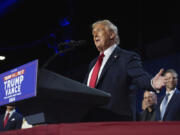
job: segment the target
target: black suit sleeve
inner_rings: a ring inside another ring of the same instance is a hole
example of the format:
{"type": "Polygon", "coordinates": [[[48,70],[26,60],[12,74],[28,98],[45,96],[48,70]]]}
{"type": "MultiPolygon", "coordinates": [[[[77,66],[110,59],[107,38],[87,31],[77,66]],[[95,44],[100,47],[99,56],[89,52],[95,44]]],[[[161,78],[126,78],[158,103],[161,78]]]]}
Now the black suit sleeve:
{"type": "Polygon", "coordinates": [[[137,87],[138,85],[138,88],[142,89],[153,90],[152,85],[151,87],[151,82],[152,76],[149,75],[143,68],[141,59],[139,55],[135,53],[133,53],[130,58],[127,65],[127,70],[128,74],[132,79],[132,83],[136,85],[137,87]]]}
{"type": "Polygon", "coordinates": [[[16,125],[16,129],[21,129],[23,120],[23,116],[20,114],[18,114],[16,125]]]}

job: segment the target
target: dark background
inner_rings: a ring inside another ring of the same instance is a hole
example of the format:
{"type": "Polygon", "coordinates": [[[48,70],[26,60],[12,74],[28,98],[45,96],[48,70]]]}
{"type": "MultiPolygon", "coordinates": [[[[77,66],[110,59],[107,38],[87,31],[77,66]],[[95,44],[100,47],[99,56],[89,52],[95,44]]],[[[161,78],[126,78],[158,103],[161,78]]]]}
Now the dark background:
{"type": "MultiPolygon", "coordinates": [[[[65,54],[57,57],[55,62],[49,66],[56,64],[58,71],[70,68],[75,68],[81,65],[86,65],[97,53],[97,52],[92,41],[91,29],[91,25],[94,21],[102,19],[109,19],[118,26],[121,42],[120,46],[125,49],[135,51],[141,55],[143,60],[159,58],[179,51],[179,40],[180,30],[178,18],[179,18],[179,1],[162,1],[124,0],[117,1],[113,0],[109,1],[94,1],[52,0],[46,1],[42,0],[0,0],[0,54],[4,55],[8,58],[1,63],[1,72],[11,69],[35,59],[39,59],[40,68],[50,56],[57,51],[57,43],[64,42],[67,40],[87,40],[88,47],[65,54]],[[69,25],[62,26],[63,20],[68,20],[69,25]]],[[[53,65],[53,70],[57,70],[55,68],[53,65]]]]}
{"type": "Polygon", "coordinates": [[[27,63],[38,58],[39,62],[39,68],[41,68],[47,61],[50,58],[60,50],[57,47],[59,43],[66,42],[72,40],[87,40],[87,46],[65,53],[58,55],[48,64],[47,68],[55,72],[78,81],[82,82],[85,75],[88,69],[88,64],[98,53],[92,41],[91,24],[98,20],[105,19],[109,19],[119,28],[120,42],[120,47],[131,51],[135,51],[141,55],[143,62],[145,62],[145,68],[152,73],[157,73],[161,67],[168,67],[167,64],[174,65],[171,67],[179,71],[178,60],[176,56],[179,52],[180,37],[179,8],[179,4],[178,0],[171,1],[155,0],[148,1],[140,0],[113,0],[109,1],[101,0],[92,1],[84,0],[37,0],[0,0],[0,55],[6,55],[6,61],[0,61],[0,73],[2,73],[16,67],[27,63]],[[163,59],[171,55],[173,55],[172,59],[163,59]]]}

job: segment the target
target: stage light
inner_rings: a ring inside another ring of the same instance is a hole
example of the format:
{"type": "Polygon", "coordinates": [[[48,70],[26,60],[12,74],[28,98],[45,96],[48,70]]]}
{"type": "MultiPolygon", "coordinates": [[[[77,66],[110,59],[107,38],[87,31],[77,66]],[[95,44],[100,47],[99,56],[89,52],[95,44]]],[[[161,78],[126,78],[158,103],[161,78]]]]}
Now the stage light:
{"type": "Polygon", "coordinates": [[[65,19],[61,19],[59,22],[60,26],[64,27],[65,26],[69,25],[70,23],[67,18],[63,18],[65,19]]]}
{"type": "Polygon", "coordinates": [[[0,60],[2,61],[6,59],[6,57],[4,56],[0,56],[0,60]]]}
{"type": "Polygon", "coordinates": [[[11,10],[12,10],[12,6],[16,6],[14,5],[19,1],[17,0],[4,0],[0,1],[0,16],[2,16],[7,13],[11,10]]]}

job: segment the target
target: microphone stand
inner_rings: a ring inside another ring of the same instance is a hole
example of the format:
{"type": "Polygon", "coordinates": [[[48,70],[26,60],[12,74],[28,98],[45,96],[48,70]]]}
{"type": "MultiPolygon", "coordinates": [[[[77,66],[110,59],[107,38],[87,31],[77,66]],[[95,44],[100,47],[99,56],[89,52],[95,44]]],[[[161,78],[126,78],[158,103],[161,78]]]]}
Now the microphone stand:
{"type": "Polygon", "coordinates": [[[64,50],[61,50],[57,53],[55,53],[43,64],[41,68],[44,69],[48,66],[50,62],[56,58],[56,56],[62,54],[60,53],[65,53],[71,51],[75,49],[75,47],[71,47],[64,50]]]}

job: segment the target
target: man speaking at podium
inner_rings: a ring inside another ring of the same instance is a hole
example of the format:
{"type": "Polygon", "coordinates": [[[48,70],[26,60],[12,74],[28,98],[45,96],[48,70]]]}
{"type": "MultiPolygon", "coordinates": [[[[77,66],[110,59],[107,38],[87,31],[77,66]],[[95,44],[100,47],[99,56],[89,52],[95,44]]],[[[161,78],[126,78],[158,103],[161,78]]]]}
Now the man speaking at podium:
{"type": "Polygon", "coordinates": [[[135,52],[131,52],[120,48],[118,45],[120,41],[119,39],[117,27],[111,22],[108,20],[101,20],[92,24],[92,33],[94,41],[96,47],[100,53],[99,57],[93,60],[90,64],[89,68],[89,72],[85,78],[85,82],[89,87],[96,88],[102,90],[111,94],[111,98],[107,106],[102,108],[98,108],[89,112],[89,115],[85,119],[88,121],[129,121],[133,120],[132,113],[132,107],[130,101],[130,97],[131,93],[130,86],[135,86],[139,89],[147,89],[152,90],[150,89],[158,90],[162,88],[165,84],[165,80],[162,75],[163,71],[162,68],[157,75],[153,78],[146,72],[144,70],[142,66],[140,57],[135,52]]]}

